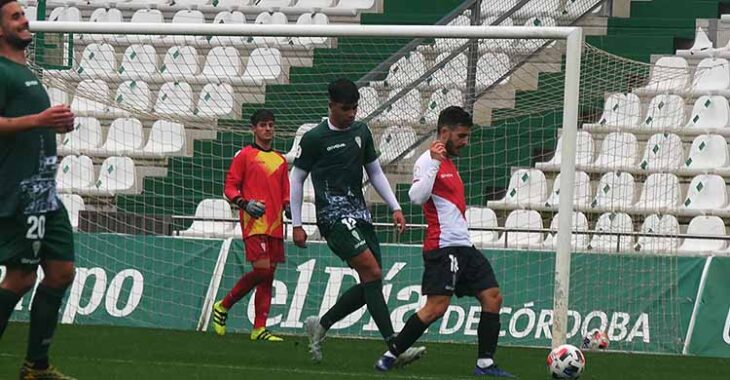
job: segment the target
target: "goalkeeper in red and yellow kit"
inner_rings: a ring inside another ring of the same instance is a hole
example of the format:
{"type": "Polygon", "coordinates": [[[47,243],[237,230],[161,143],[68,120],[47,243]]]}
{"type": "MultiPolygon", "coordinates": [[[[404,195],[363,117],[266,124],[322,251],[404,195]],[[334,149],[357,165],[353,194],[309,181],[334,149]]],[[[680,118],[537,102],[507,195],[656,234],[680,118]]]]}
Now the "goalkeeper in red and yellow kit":
{"type": "Polygon", "coordinates": [[[251,117],[251,129],[254,135],[254,143],[243,148],[234,156],[225,180],[224,194],[227,199],[239,207],[246,258],[252,265],[253,269],[243,275],[225,297],[214,304],[212,317],[214,330],[219,335],[225,335],[228,310],[255,287],[255,315],[254,328],[251,334],[251,340],[282,341],[280,337],[273,335],[266,327],[266,321],[270,309],[272,286],[277,263],[284,262],[283,214],[289,210],[289,185],[287,164],[283,155],[271,149],[274,136],[274,113],[268,110],[262,109],[256,111],[251,117]]]}

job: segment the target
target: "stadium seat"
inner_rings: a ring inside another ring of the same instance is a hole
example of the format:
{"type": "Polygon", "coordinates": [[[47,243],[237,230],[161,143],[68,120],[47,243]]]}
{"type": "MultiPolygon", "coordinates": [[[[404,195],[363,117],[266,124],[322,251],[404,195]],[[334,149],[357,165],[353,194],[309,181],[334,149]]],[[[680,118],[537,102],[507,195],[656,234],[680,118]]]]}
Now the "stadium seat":
{"type": "MultiPolygon", "coordinates": [[[[594,141],[590,133],[582,130],[578,130],[576,140],[576,166],[590,166],[594,159],[594,151],[595,153],[594,141]]],[[[555,152],[553,156],[549,161],[536,163],[537,168],[546,170],[550,169],[554,170],[559,169],[562,161],[562,151],[563,141],[560,137],[557,142],[555,152]]]]}
{"type": "Polygon", "coordinates": [[[625,213],[617,213],[609,212],[601,215],[598,219],[594,230],[594,234],[591,239],[589,247],[592,250],[602,252],[627,252],[631,250],[633,246],[633,236],[629,235],[612,235],[602,234],[603,232],[612,233],[633,233],[633,226],[631,217],[625,213]]]}
{"type": "Polygon", "coordinates": [[[630,128],[634,128],[638,127],[641,117],[641,101],[636,94],[611,93],[605,102],[602,115],[598,123],[585,125],[584,128],[609,127],[630,128]]]}
{"type": "Polygon", "coordinates": [[[186,137],[185,130],[183,125],[175,122],[164,120],[157,120],[153,124],[146,144],[141,151],[137,151],[130,154],[131,156],[140,157],[156,157],[177,156],[185,154],[186,142],[186,137]]]}
{"type": "Polygon", "coordinates": [[[110,116],[125,116],[129,115],[129,112],[148,112],[151,107],[150,100],[151,96],[149,86],[145,82],[136,80],[124,81],[119,86],[115,98],[114,97],[115,108],[110,110],[110,116]]]}
{"type": "Polygon", "coordinates": [[[472,230],[472,228],[498,228],[497,218],[494,212],[490,208],[476,207],[468,207],[465,213],[465,217],[468,225],[471,242],[477,247],[486,247],[493,246],[498,237],[498,231],[488,231],[472,230]]]}
{"type": "Polygon", "coordinates": [[[610,211],[625,209],[633,205],[634,201],[635,182],[633,177],[630,173],[624,172],[610,172],[603,175],[598,184],[595,197],[591,203],[591,208],[610,210],[610,211]]]}
{"type": "MultiPolygon", "coordinates": [[[[466,69],[468,60],[466,54],[463,53],[458,55],[451,60],[446,62],[443,67],[434,72],[432,76],[427,79],[420,84],[418,88],[429,90],[460,88],[465,88],[467,71],[466,69]]],[[[435,65],[441,64],[452,53],[442,53],[435,59],[435,65]]]]}
{"type": "Polygon", "coordinates": [[[89,149],[88,154],[92,156],[104,156],[125,155],[131,152],[141,150],[144,143],[144,136],[142,123],[138,120],[133,118],[120,118],[113,121],[108,131],[105,143],[100,147],[96,149],[89,149]]]}
{"type": "Polygon", "coordinates": [[[403,56],[394,64],[390,66],[389,71],[384,81],[374,81],[370,83],[375,88],[400,88],[406,86],[420,78],[427,70],[426,62],[422,52],[414,51],[403,56]]]}
{"type": "Polygon", "coordinates": [[[129,194],[136,193],[136,171],[134,162],[130,157],[112,156],[105,159],[101,166],[97,180],[89,187],[77,190],[81,195],[112,196],[118,194],[129,194]]]}
{"type": "Polygon", "coordinates": [[[689,57],[693,56],[702,57],[712,55],[716,49],[714,49],[712,42],[702,28],[698,27],[696,31],[695,37],[693,45],[690,49],[682,50],[678,49],[676,52],[677,56],[685,57],[689,57]]]}
{"type": "MultiPolygon", "coordinates": [[[[545,234],[547,235],[543,243],[543,247],[549,250],[553,250],[557,248],[557,233],[559,222],[559,212],[552,219],[550,229],[556,231],[545,234]]],[[[583,251],[587,251],[590,239],[588,234],[571,234],[571,246],[574,250],[583,251]]],[[[572,219],[572,230],[584,232],[590,230],[586,216],[581,212],[573,212],[572,219]]]]}
{"type": "Polygon", "coordinates": [[[540,206],[544,204],[547,197],[547,183],[544,173],[538,169],[519,169],[512,174],[504,198],[497,200],[488,202],[488,207],[493,208],[506,208],[540,206]]]}
{"type": "MultiPolygon", "coordinates": [[[[569,20],[573,20],[581,16],[588,10],[600,2],[600,0],[566,0],[564,6],[559,6],[558,12],[569,19],[569,20]]],[[[592,11],[594,13],[599,12],[603,6],[603,4],[592,11]]]]}
{"type": "Polygon", "coordinates": [[[644,129],[672,130],[681,128],[685,121],[684,99],[677,95],[670,95],[660,94],[653,98],[650,103],[647,110],[646,117],[638,127],[644,129]]]}
{"type": "Polygon", "coordinates": [[[56,186],[59,192],[69,193],[84,189],[92,185],[95,179],[95,172],[92,160],[86,156],[75,156],[71,155],[64,158],[59,165],[56,177],[56,186]]]}
{"type": "Polygon", "coordinates": [[[85,210],[85,204],[83,199],[80,195],[76,194],[59,194],[59,198],[63,204],[67,212],[69,219],[71,225],[74,230],[78,230],[79,218],[79,212],[85,210]]]}
{"type": "MultiPolygon", "coordinates": [[[[433,50],[437,53],[451,52],[462,46],[468,42],[468,39],[450,38],[436,38],[433,46],[433,50]]],[[[464,15],[460,15],[446,24],[449,26],[468,26],[472,24],[470,18],[464,15]]]]}
{"type": "Polygon", "coordinates": [[[543,244],[543,232],[519,232],[509,231],[509,229],[530,229],[537,230],[543,228],[542,218],[539,212],[532,210],[514,210],[508,215],[504,226],[508,231],[503,232],[495,243],[495,247],[518,248],[540,248],[543,244]]]}
{"type": "Polygon", "coordinates": [[[60,104],[69,105],[69,97],[68,93],[60,89],[53,87],[48,87],[47,90],[49,96],[50,104],[53,105],[58,105],[60,104]]]}
{"type": "Polygon", "coordinates": [[[683,145],[680,137],[674,134],[664,132],[651,136],[647,142],[643,157],[639,165],[642,170],[659,171],[672,171],[681,167],[684,156],[683,149],[683,145]]]}
{"type": "Polygon", "coordinates": [[[561,4],[562,0],[532,0],[527,2],[514,13],[514,17],[524,18],[528,18],[537,15],[558,15],[558,10],[561,4]]]}
{"type": "Polygon", "coordinates": [[[478,59],[476,71],[476,81],[475,85],[478,92],[484,91],[490,86],[498,84],[504,84],[508,82],[510,77],[509,76],[503,77],[509,72],[512,67],[509,56],[503,53],[486,53],[478,59]]]}
{"type": "Polygon", "coordinates": [[[100,123],[96,118],[90,117],[76,117],[74,123],[74,131],[63,135],[62,143],[57,148],[58,154],[62,155],[77,154],[98,148],[102,142],[102,133],[100,123]]]}
{"type": "Polygon", "coordinates": [[[637,160],[637,148],[638,144],[637,139],[632,133],[615,132],[607,135],[604,139],[602,143],[601,151],[592,166],[597,169],[602,170],[629,170],[634,168],[637,160]]]}
{"type": "Polygon", "coordinates": [[[369,116],[380,106],[380,102],[378,98],[377,90],[371,87],[361,87],[359,89],[360,99],[358,103],[358,112],[356,116],[358,120],[364,119],[365,117],[369,116]]]}
{"type": "Polygon", "coordinates": [[[209,0],[175,0],[174,5],[181,7],[188,8],[198,7],[203,6],[208,4],[209,0]]]}
{"type": "MultiPolygon", "coordinates": [[[[519,54],[527,55],[536,51],[550,40],[544,39],[518,39],[515,44],[513,51],[519,54]]],[[[523,25],[527,27],[548,27],[557,25],[553,18],[540,16],[541,17],[533,17],[527,20],[523,25]]],[[[554,1],[556,0],[549,0],[554,1]]]]}
{"type": "Polygon", "coordinates": [[[518,2],[517,0],[482,0],[480,8],[480,13],[482,17],[499,16],[513,8],[518,2]]]}
{"type": "Polygon", "coordinates": [[[290,149],[284,156],[288,164],[292,164],[296,156],[300,141],[303,135],[310,130],[319,124],[313,123],[307,123],[301,125],[296,131],[292,145],[290,149]]]}
{"type": "Polygon", "coordinates": [[[408,159],[414,156],[415,150],[412,149],[417,140],[417,136],[415,130],[408,126],[393,126],[386,129],[380,137],[377,148],[380,152],[379,160],[381,164],[385,165],[391,162],[407,151],[407,153],[400,159],[408,159]]]}
{"type": "Polygon", "coordinates": [[[681,193],[679,181],[676,175],[668,173],[653,173],[647,177],[638,201],[633,208],[644,211],[665,212],[671,211],[677,207],[681,200],[681,193]]]}
{"type": "MultiPolygon", "coordinates": [[[[299,25],[329,25],[329,19],[325,13],[303,13],[298,18],[296,24],[299,25]]],[[[289,43],[294,46],[302,46],[321,45],[327,42],[327,37],[292,37],[289,43]]]]}
{"type": "MultiPolygon", "coordinates": [[[[286,25],[288,22],[287,16],[280,12],[263,12],[258,15],[255,20],[254,24],[267,24],[286,25]]],[[[289,42],[289,37],[258,36],[250,37],[249,41],[259,47],[272,47],[281,44],[285,44],[289,42]]]]}
{"type": "Polygon", "coordinates": [[[687,158],[684,163],[683,168],[689,170],[698,170],[719,169],[728,168],[730,165],[730,156],[728,150],[727,140],[723,136],[710,134],[698,136],[694,139],[690,148],[687,158]]]}
{"type": "MultiPolygon", "coordinates": [[[[109,44],[103,43],[99,44],[93,42],[84,49],[79,65],[76,69],[78,76],[82,78],[106,78],[116,75],[118,70],[115,49],[109,44]]],[[[56,72],[53,69],[51,73],[56,72]]]]}
{"type": "MultiPolygon", "coordinates": [[[[715,235],[723,237],[726,235],[726,229],[723,220],[717,216],[695,216],[690,222],[687,228],[686,235],[698,235],[711,236],[715,235]]],[[[676,250],[681,253],[715,252],[724,250],[727,246],[726,241],[722,240],[701,239],[685,238],[681,245],[676,250]]]]}
{"type": "Polygon", "coordinates": [[[292,0],[259,0],[257,1],[256,2],[256,6],[267,9],[276,9],[281,8],[288,7],[292,4],[292,0]]]}
{"type": "MultiPolygon", "coordinates": [[[[196,24],[205,24],[205,18],[202,12],[198,10],[193,10],[185,9],[176,12],[173,16],[171,23],[196,24]]],[[[183,35],[170,35],[172,36],[167,36],[162,39],[162,43],[166,45],[180,45],[195,44],[201,41],[205,41],[205,36],[183,35]]]]}
{"type": "Polygon", "coordinates": [[[693,178],[688,187],[687,195],[683,203],[684,210],[714,210],[724,208],[727,204],[727,197],[726,184],[723,178],[719,175],[705,174],[701,174],[693,178]]]}
{"type": "MultiPolygon", "coordinates": [[[[394,101],[376,118],[377,123],[389,126],[396,125],[417,125],[423,112],[423,108],[421,102],[421,94],[417,89],[413,89],[394,101]]],[[[391,102],[401,90],[391,90],[386,101],[391,102]]]]}
{"type": "Polygon", "coordinates": [[[107,114],[109,110],[109,88],[105,81],[101,80],[84,80],[78,83],[75,95],[70,107],[72,111],[78,116],[103,116],[107,114]]]}
{"type": "MultiPolygon", "coordinates": [[[[505,53],[509,53],[515,43],[516,43],[514,39],[491,39],[488,38],[479,40],[479,52],[484,53],[489,52],[496,53],[500,52],[505,53]]],[[[490,26],[501,16],[488,16],[482,23],[483,26],[490,26]]],[[[513,18],[508,17],[500,22],[499,26],[513,26],[513,18]]]]}
{"type": "Polygon", "coordinates": [[[163,60],[163,64],[160,68],[161,78],[166,81],[170,81],[181,80],[196,76],[200,71],[199,60],[197,51],[194,47],[188,46],[174,46],[167,51],[163,60]]]}
{"type": "Polygon", "coordinates": [[[334,9],[349,9],[354,11],[363,10],[368,10],[374,7],[375,3],[375,0],[350,0],[344,1],[340,0],[334,9]]]}
{"type": "Polygon", "coordinates": [[[332,7],[336,1],[334,0],[297,0],[295,6],[295,7],[313,10],[324,9],[332,7]]]}
{"type": "Polygon", "coordinates": [[[157,53],[154,47],[150,45],[143,45],[135,44],[129,46],[125,52],[118,70],[120,78],[124,80],[140,80],[147,81],[158,72],[158,60],[157,53]]]}
{"type": "Polygon", "coordinates": [[[231,84],[225,83],[216,84],[210,83],[204,86],[200,93],[196,109],[194,113],[199,117],[208,118],[219,118],[233,114],[235,108],[234,91],[231,84]]]}
{"type": "MultiPolygon", "coordinates": [[[[123,22],[123,16],[121,10],[116,8],[97,8],[92,12],[88,21],[91,22],[123,22]]],[[[113,42],[117,36],[112,34],[88,34],[83,36],[83,39],[87,39],[91,41],[100,42],[108,41],[109,42],[113,42]]]]}
{"type": "Polygon", "coordinates": [[[203,84],[212,82],[215,83],[236,83],[240,78],[242,71],[242,63],[240,55],[237,48],[228,46],[230,47],[213,47],[209,52],[206,58],[205,64],[200,75],[195,78],[195,83],[203,84]]]}
{"type": "Polygon", "coordinates": [[[204,220],[207,219],[230,219],[234,218],[230,204],[225,199],[204,199],[197,205],[194,216],[197,219],[193,221],[189,228],[185,230],[178,231],[179,236],[192,237],[215,237],[224,236],[229,233],[234,229],[236,222],[216,221],[204,220]]]}
{"type": "MultiPolygon", "coordinates": [[[[140,9],[133,14],[130,20],[131,23],[150,23],[161,24],[165,23],[164,17],[161,11],[157,9],[140,9]]],[[[165,36],[159,35],[151,36],[153,35],[125,35],[124,38],[131,44],[154,44],[162,42],[165,36]]]]}
{"type": "Polygon", "coordinates": [[[649,94],[656,94],[676,91],[681,93],[686,91],[690,80],[688,63],[684,58],[678,57],[662,57],[656,61],[652,67],[648,85],[634,91],[638,93],[649,94]]]}
{"type": "Polygon", "coordinates": [[[188,83],[182,82],[168,82],[163,84],[158,94],[157,100],[154,109],[156,113],[163,115],[173,115],[184,116],[192,113],[192,88],[188,83]]]}
{"type": "Polygon", "coordinates": [[[278,49],[270,48],[257,48],[251,52],[243,77],[243,83],[254,85],[262,85],[266,82],[275,81],[282,75],[283,70],[281,53],[278,49]]]}
{"type": "MultiPolygon", "coordinates": [[[[640,231],[641,233],[648,234],[678,235],[680,232],[679,224],[675,216],[671,215],[664,215],[652,214],[645,218],[640,231]]],[[[676,237],[668,237],[640,236],[639,235],[635,249],[642,252],[655,253],[661,253],[676,252],[679,245],[679,239],[676,237]]]]}
{"type": "MultiPolygon", "coordinates": [[[[590,178],[588,174],[582,171],[577,171],[575,175],[575,181],[574,179],[575,186],[574,190],[573,203],[574,206],[584,208],[590,205],[592,198],[592,190],[590,182],[590,178]]],[[[553,189],[546,202],[545,201],[545,206],[550,207],[556,207],[559,205],[560,183],[561,174],[559,173],[555,178],[553,182],[553,189]]]]}
{"type": "Polygon", "coordinates": [[[730,125],[730,106],[726,97],[716,95],[714,96],[700,96],[695,102],[690,117],[684,128],[708,130],[723,129],[730,125]]]}
{"type": "Polygon", "coordinates": [[[58,7],[53,9],[48,17],[47,21],[75,22],[79,22],[82,21],[81,11],[77,8],[72,6],[70,7],[58,7]]]}
{"type": "Polygon", "coordinates": [[[436,126],[440,112],[448,106],[458,106],[462,107],[464,103],[463,94],[459,89],[443,89],[441,90],[437,90],[433,92],[428,102],[423,116],[420,120],[420,123],[429,126],[436,126]]]}
{"type": "Polygon", "coordinates": [[[726,90],[730,87],[730,64],[725,58],[705,58],[697,64],[692,83],[692,94],[705,94],[711,92],[716,92],[726,90]]]}
{"type": "MultiPolygon", "coordinates": [[[[245,15],[239,11],[221,11],[214,17],[213,24],[245,24],[246,20],[245,15]]],[[[244,38],[239,36],[211,36],[208,43],[212,46],[238,46],[244,43],[244,38]]]]}

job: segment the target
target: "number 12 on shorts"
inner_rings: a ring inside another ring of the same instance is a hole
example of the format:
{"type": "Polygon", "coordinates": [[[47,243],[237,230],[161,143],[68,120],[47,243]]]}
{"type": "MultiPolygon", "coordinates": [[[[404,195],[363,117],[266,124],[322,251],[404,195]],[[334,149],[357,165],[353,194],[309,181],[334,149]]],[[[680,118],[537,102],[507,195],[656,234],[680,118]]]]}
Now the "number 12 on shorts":
{"type": "Polygon", "coordinates": [[[356,229],[355,231],[356,225],[356,221],[354,218],[349,217],[345,218],[344,217],[341,221],[348,229],[352,235],[357,241],[361,241],[362,239],[357,231],[356,229]]]}

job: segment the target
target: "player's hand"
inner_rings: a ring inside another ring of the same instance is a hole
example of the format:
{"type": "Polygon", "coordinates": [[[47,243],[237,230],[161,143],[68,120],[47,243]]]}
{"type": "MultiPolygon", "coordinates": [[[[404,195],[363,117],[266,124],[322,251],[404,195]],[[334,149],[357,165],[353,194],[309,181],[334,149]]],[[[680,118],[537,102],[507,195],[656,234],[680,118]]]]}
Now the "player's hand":
{"type": "Polygon", "coordinates": [[[294,244],[298,247],[302,248],[306,248],[307,233],[306,232],[303,228],[302,226],[295,226],[294,228],[293,226],[292,236],[294,244]]]}
{"type": "Polygon", "coordinates": [[[431,158],[435,160],[442,161],[447,158],[447,154],[445,145],[442,142],[438,141],[433,141],[430,147],[430,152],[431,158]]]}
{"type": "Polygon", "coordinates": [[[69,107],[65,105],[57,105],[50,107],[36,115],[36,126],[43,128],[51,128],[57,133],[61,133],[61,134],[70,132],[74,130],[74,122],[75,116],[71,111],[69,107]]]}
{"type": "Polygon", "coordinates": [[[401,210],[397,210],[393,212],[393,217],[394,225],[400,234],[402,234],[406,229],[406,220],[401,210]]]}
{"type": "Polygon", "coordinates": [[[285,206],[284,210],[284,214],[285,218],[289,219],[290,220],[292,219],[291,210],[291,208],[289,203],[288,202],[285,206]]]}
{"type": "Polygon", "coordinates": [[[246,200],[242,198],[238,198],[236,201],[237,206],[248,214],[255,219],[257,219],[264,215],[265,211],[265,205],[263,202],[255,200],[246,200]]]}

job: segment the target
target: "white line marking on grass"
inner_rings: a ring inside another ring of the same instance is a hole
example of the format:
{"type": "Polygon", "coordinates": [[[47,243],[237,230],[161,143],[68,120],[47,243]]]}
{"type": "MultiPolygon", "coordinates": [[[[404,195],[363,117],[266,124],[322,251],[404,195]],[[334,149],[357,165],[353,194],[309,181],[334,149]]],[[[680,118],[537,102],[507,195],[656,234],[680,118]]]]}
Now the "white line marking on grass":
{"type": "MultiPolygon", "coordinates": [[[[392,379],[436,380],[445,378],[443,376],[428,376],[397,374],[393,372],[384,373],[376,372],[373,368],[373,372],[350,372],[319,370],[314,370],[295,368],[264,367],[254,366],[232,365],[218,364],[196,363],[169,361],[147,361],[101,358],[95,358],[75,356],[64,356],[64,359],[113,363],[137,366],[143,364],[158,366],[176,366],[180,367],[211,368],[231,370],[250,370],[268,372],[279,372],[297,374],[324,375],[329,375],[343,377],[366,378],[377,378],[381,379],[385,377],[392,379]]],[[[0,357],[24,358],[23,356],[3,353],[0,353],[0,357]]],[[[453,380],[468,379],[472,377],[455,377],[446,375],[446,377],[453,380]]]]}

